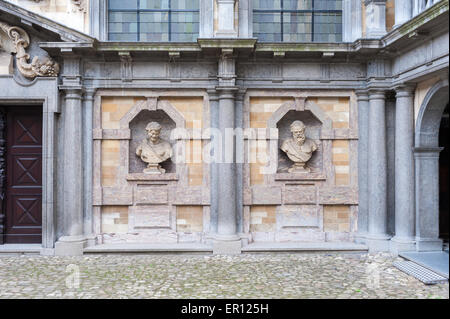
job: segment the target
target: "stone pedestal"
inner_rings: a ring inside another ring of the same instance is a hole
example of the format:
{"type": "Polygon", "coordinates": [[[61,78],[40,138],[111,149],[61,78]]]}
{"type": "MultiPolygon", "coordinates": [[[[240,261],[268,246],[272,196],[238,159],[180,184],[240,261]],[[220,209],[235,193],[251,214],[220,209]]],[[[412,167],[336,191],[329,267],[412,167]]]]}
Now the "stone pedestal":
{"type": "Polygon", "coordinates": [[[365,0],[366,12],[365,11],[366,17],[366,38],[380,38],[386,34],[386,0],[365,0]]]}
{"type": "Polygon", "coordinates": [[[235,15],[234,10],[235,4],[235,0],[217,0],[217,11],[218,29],[215,33],[216,37],[222,37],[226,38],[237,37],[237,33],[235,29],[235,15]]]}
{"type": "Polygon", "coordinates": [[[385,92],[382,90],[369,90],[369,125],[368,186],[368,196],[369,210],[367,243],[370,251],[389,251],[389,241],[390,237],[387,233],[387,168],[386,145],[385,97],[385,92]]]}
{"type": "Polygon", "coordinates": [[[395,134],[395,236],[391,242],[391,250],[396,253],[415,249],[414,230],[415,226],[414,197],[414,159],[413,155],[414,135],[414,112],[413,97],[414,87],[402,85],[396,88],[396,117],[395,134]]]}

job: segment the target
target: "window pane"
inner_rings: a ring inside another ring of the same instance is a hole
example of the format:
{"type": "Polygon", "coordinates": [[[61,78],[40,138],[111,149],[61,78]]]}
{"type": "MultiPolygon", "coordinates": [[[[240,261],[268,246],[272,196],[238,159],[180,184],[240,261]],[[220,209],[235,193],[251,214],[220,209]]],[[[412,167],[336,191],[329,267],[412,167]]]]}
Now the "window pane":
{"type": "Polygon", "coordinates": [[[140,41],[168,41],[169,25],[169,12],[144,12],[140,14],[140,41]]]}
{"type": "Polygon", "coordinates": [[[277,42],[282,41],[281,36],[281,13],[267,13],[255,12],[253,15],[254,19],[253,28],[254,35],[261,41],[270,42],[277,42]]]}
{"type": "Polygon", "coordinates": [[[270,10],[276,9],[280,10],[281,8],[281,0],[253,0],[253,9],[257,10],[264,9],[272,9],[270,10]]]}
{"type": "Polygon", "coordinates": [[[168,9],[169,7],[169,0],[140,0],[140,9],[168,9]]]}
{"type": "Polygon", "coordinates": [[[317,10],[342,10],[342,0],[314,0],[314,9],[317,10]]]}
{"type": "Polygon", "coordinates": [[[119,41],[137,41],[137,14],[133,12],[109,12],[109,24],[108,22],[109,29],[109,39],[119,41]]]}
{"type": "Polygon", "coordinates": [[[312,22],[312,13],[283,13],[283,41],[292,42],[311,42],[312,22]]]}
{"type": "Polygon", "coordinates": [[[312,0],[284,0],[283,3],[283,9],[288,10],[311,10],[312,8],[312,0]]]}
{"type": "Polygon", "coordinates": [[[115,10],[120,9],[124,10],[123,9],[127,10],[128,9],[132,9],[136,10],[138,1],[136,0],[125,0],[127,1],[121,0],[109,0],[109,8],[115,10]]]}
{"type": "Polygon", "coordinates": [[[199,0],[172,0],[171,3],[171,9],[180,10],[199,10],[199,0]]]}
{"type": "Polygon", "coordinates": [[[314,42],[342,42],[342,13],[314,13],[314,42]]]}
{"type": "Polygon", "coordinates": [[[194,41],[197,39],[199,31],[199,12],[172,12],[171,37],[171,41],[178,42],[194,41]]]}

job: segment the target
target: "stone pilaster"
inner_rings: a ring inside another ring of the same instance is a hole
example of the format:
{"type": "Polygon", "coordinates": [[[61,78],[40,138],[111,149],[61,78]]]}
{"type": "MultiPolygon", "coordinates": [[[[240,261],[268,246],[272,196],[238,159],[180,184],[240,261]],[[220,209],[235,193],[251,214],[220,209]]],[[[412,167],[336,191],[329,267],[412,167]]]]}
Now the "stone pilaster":
{"type": "Polygon", "coordinates": [[[356,92],[358,104],[358,130],[359,134],[358,151],[358,168],[359,201],[358,218],[358,227],[357,242],[365,242],[365,237],[368,230],[368,169],[369,125],[369,99],[367,91],[363,90],[357,90],[356,92]]]}
{"type": "Polygon", "coordinates": [[[416,179],[415,177],[416,195],[416,247],[417,251],[425,251],[442,250],[442,241],[439,237],[439,155],[442,150],[440,147],[432,147],[428,148],[414,148],[416,179]],[[430,183],[423,183],[424,180],[430,183]]]}
{"type": "Polygon", "coordinates": [[[412,17],[413,0],[395,0],[395,22],[394,29],[411,19],[412,17]]]}
{"type": "Polygon", "coordinates": [[[365,18],[366,24],[366,38],[380,38],[386,34],[386,0],[365,0],[365,4],[366,10],[365,9],[366,20],[365,18]]]}
{"type": "Polygon", "coordinates": [[[84,102],[83,111],[83,147],[84,145],[83,159],[84,199],[83,203],[84,207],[84,233],[88,241],[87,245],[95,245],[95,239],[93,227],[92,202],[93,186],[93,138],[92,134],[93,126],[93,109],[95,89],[89,89],[85,91],[83,102],[84,102]]]}
{"type": "Polygon", "coordinates": [[[386,144],[386,130],[385,107],[385,91],[380,89],[369,89],[369,131],[368,164],[368,191],[369,197],[368,199],[369,207],[367,243],[370,251],[387,251],[389,248],[389,241],[390,237],[387,233],[387,167],[386,144]]]}
{"type": "Polygon", "coordinates": [[[402,251],[414,250],[415,246],[414,241],[414,221],[415,217],[414,208],[414,158],[413,154],[414,136],[414,107],[413,103],[414,93],[414,87],[405,85],[396,87],[396,105],[395,144],[395,236],[391,242],[391,250],[396,253],[402,251]]]}
{"type": "MultiPolygon", "coordinates": [[[[211,234],[217,234],[218,220],[218,200],[219,196],[218,191],[218,168],[219,163],[212,161],[210,165],[210,171],[211,169],[210,177],[211,197],[210,220],[210,230],[211,234]]],[[[212,129],[219,129],[219,102],[218,95],[215,89],[211,89],[207,91],[209,99],[210,106],[211,126],[212,129]]],[[[215,154],[220,151],[216,148],[218,148],[218,144],[216,144],[218,136],[216,134],[212,134],[211,136],[212,152],[215,154]]]]}
{"type": "Polygon", "coordinates": [[[215,33],[215,37],[233,38],[239,36],[235,29],[235,4],[236,0],[216,0],[217,6],[217,26],[218,28],[215,33]]]}

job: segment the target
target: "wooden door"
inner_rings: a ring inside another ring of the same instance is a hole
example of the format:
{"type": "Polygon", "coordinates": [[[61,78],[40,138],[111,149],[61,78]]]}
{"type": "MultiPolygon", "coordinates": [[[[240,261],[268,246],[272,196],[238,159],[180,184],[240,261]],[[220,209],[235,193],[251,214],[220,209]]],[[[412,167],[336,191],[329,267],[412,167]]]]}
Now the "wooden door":
{"type": "Polygon", "coordinates": [[[6,111],[6,168],[5,217],[5,243],[41,243],[42,237],[42,109],[38,107],[8,107],[6,111]]]}

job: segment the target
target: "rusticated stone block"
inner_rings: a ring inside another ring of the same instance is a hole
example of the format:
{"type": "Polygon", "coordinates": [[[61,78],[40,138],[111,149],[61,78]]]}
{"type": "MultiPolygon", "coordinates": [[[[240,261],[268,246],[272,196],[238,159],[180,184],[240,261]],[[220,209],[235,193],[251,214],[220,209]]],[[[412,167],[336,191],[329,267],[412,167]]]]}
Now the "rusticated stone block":
{"type": "Polygon", "coordinates": [[[168,206],[160,205],[144,205],[140,206],[136,206],[132,208],[132,222],[130,219],[130,223],[134,229],[157,228],[170,228],[170,211],[168,206]]]}
{"type": "Polygon", "coordinates": [[[317,199],[315,186],[311,185],[286,185],[284,193],[284,199],[283,204],[315,204],[317,199]]]}
{"type": "Polygon", "coordinates": [[[277,205],[281,204],[281,188],[279,187],[270,187],[254,186],[252,189],[252,204],[255,205],[277,205]]]}
{"type": "Polygon", "coordinates": [[[277,216],[277,229],[279,230],[283,229],[306,227],[319,227],[319,208],[315,205],[298,205],[294,206],[280,206],[277,216]]]}
{"type": "Polygon", "coordinates": [[[319,189],[319,203],[329,205],[354,205],[358,204],[358,192],[356,188],[348,187],[328,187],[319,189]]]}
{"type": "Polygon", "coordinates": [[[130,188],[107,187],[106,187],[103,187],[103,191],[102,202],[103,205],[125,205],[129,206],[133,204],[133,198],[132,189],[130,188]]]}
{"type": "Polygon", "coordinates": [[[173,194],[173,198],[171,198],[171,202],[176,205],[202,205],[203,203],[203,195],[202,188],[200,187],[179,187],[175,189],[175,193],[173,194]]]}
{"type": "Polygon", "coordinates": [[[164,204],[168,203],[168,190],[166,185],[138,185],[136,189],[135,196],[135,200],[137,204],[164,204]]]}

